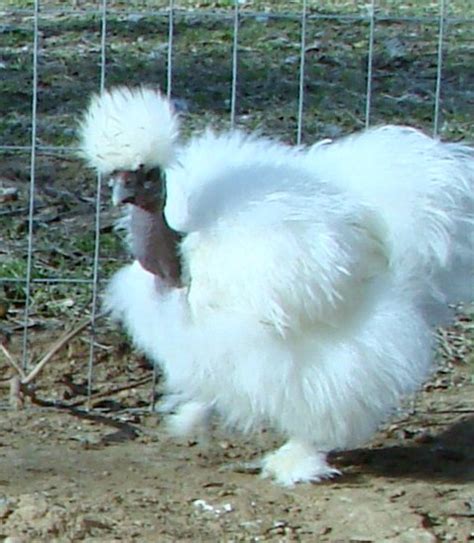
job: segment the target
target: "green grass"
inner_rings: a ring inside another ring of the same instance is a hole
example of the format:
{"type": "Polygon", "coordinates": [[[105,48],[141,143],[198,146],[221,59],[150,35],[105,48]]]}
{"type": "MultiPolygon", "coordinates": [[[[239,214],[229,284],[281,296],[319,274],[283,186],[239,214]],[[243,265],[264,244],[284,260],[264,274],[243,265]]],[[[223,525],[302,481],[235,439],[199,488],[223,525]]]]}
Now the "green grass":
{"type": "MultiPolygon", "coordinates": [[[[238,118],[242,126],[262,130],[291,140],[295,132],[295,122],[287,123],[295,113],[298,93],[300,25],[298,20],[263,20],[245,16],[247,9],[264,9],[269,3],[252,2],[244,5],[239,37],[238,118]],[[280,123],[274,115],[275,108],[284,112],[280,123]]],[[[77,116],[84,107],[88,96],[99,85],[100,39],[100,17],[96,14],[48,15],[47,4],[39,24],[42,32],[39,69],[38,138],[43,145],[73,145],[77,116]]],[[[335,123],[343,122],[341,130],[353,130],[363,121],[365,105],[368,24],[362,21],[310,20],[307,26],[307,43],[310,48],[306,56],[305,135],[308,141],[328,135],[325,126],[332,132],[335,123]]],[[[373,112],[375,122],[402,122],[431,129],[436,75],[438,24],[433,22],[378,22],[374,53],[373,112]],[[400,57],[391,57],[390,42],[399,42],[400,57]]],[[[175,96],[186,100],[190,109],[190,125],[196,126],[209,117],[219,123],[228,118],[231,74],[232,18],[204,18],[178,11],[175,18],[173,88],[175,96]]],[[[137,20],[113,12],[108,18],[107,53],[107,83],[112,84],[146,82],[166,87],[168,22],[165,16],[145,16],[137,20]]],[[[0,35],[3,67],[0,83],[0,109],[6,113],[0,118],[0,144],[29,145],[31,138],[32,61],[31,50],[31,17],[18,18],[0,35]]],[[[469,119],[471,104],[466,90],[474,83],[473,58],[474,31],[472,24],[468,21],[448,25],[443,67],[444,81],[442,96],[442,136],[472,138],[473,129],[469,119]]],[[[383,5],[386,10],[410,11],[422,5],[423,11],[434,9],[434,2],[412,2],[413,5],[390,2],[383,5]]],[[[330,8],[342,13],[350,6],[360,8],[361,4],[334,2],[317,3],[318,8],[330,8]]],[[[298,2],[276,2],[273,8],[297,9],[298,2]]],[[[210,2],[199,4],[203,10],[206,6],[222,7],[229,3],[210,2]]],[[[454,3],[449,8],[455,11],[464,3],[454,3]]],[[[309,2],[310,12],[317,4],[309,2]]]]}
{"type": "MultiPolygon", "coordinates": [[[[257,0],[240,5],[237,101],[237,124],[292,142],[296,141],[301,29],[299,17],[302,3],[298,0],[269,2],[257,0]],[[254,17],[253,12],[270,12],[294,14],[293,18],[254,17]]],[[[44,0],[41,8],[37,132],[38,143],[47,146],[75,146],[77,120],[91,93],[98,89],[100,77],[100,2],[80,2],[44,0]]],[[[331,19],[311,19],[307,20],[304,116],[303,136],[306,143],[358,129],[365,123],[368,22],[331,19]]],[[[91,279],[95,243],[94,205],[95,179],[76,158],[66,153],[38,153],[33,272],[35,278],[54,277],[91,279]]],[[[172,93],[187,105],[183,120],[185,133],[211,124],[222,129],[229,126],[232,36],[234,0],[209,1],[176,1],[172,93]]],[[[372,123],[408,123],[432,131],[437,58],[438,22],[423,19],[419,21],[378,21],[376,27],[373,70],[372,123]],[[392,54],[394,43],[401,52],[392,54]]],[[[148,83],[167,88],[168,0],[125,2],[108,2],[106,70],[107,85],[148,83]],[[143,13],[142,17],[128,17],[132,13],[143,13]]],[[[12,13],[19,9],[32,9],[33,1],[2,1],[4,31],[0,32],[0,145],[29,145],[31,141],[32,62],[32,13],[12,13]]],[[[467,19],[447,25],[443,65],[441,135],[448,139],[473,138],[472,97],[468,90],[474,87],[474,25],[467,19]]],[[[8,205],[13,214],[0,215],[0,235],[7,252],[1,254],[0,277],[25,278],[28,187],[30,176],[29,153],[0,153],[0,179],[21,189],[19,201],[8,205]]],[[[83,286],[35,284],[32,294],[34,307],[48,315],[77,310],[90,302],[90,287],[83,286]],[[75,297],[72,307],[63,301],[75,297]]],[[[101,203],[106,224],[101,235],[101,277],[107,277],[129,258],[120,237],[110,228],[113,221],[108,191],[105,187],[101,203]]],[[[386,0],[378,3],[378,15],[397,17],[422,17],[438,15],[438,0],[414,1],[386,0]]],[[[308,14],[367,14],[365,3],[346,0],[308,0],[308,14]]],[[[474,17],[471,0],[450,0],[448,16],[474,17]]],[[[24,303],[24,287],[11,283],[8,292],[15,304],[24,303]]]]}

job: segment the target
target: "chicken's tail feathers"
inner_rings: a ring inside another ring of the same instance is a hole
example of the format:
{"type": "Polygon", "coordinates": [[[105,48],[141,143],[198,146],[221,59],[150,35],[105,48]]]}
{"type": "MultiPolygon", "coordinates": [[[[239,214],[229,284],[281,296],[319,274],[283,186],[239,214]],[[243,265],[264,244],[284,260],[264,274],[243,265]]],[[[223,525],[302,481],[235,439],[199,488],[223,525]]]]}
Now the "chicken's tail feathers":
{"type": "Polygon", "coordinates": [[[148,168],[166,167],[173,161],[175,144],[179,133],[178,118],[170,102],[158,89],[145,86],[133,88],[119,86],[92,96],[89,106],[84,114],[79,127],[79,150],[82,157],[100,173],[106,175],[119,170],[135,170],[143,165],[148,168]]]}
{"type": "Polygon", "coordinates": [[[433,157],[431,174],[432,182],[418,202],[420,208],[420,216],[424,215],[424,222],[419,223],[420,227],[419,231],[413,230],[414,247],[422,258],[416,265],[421,265],[419,270],[413,269],[407,264],[406,268],[422,283],[420,287],[421,296],[427,319],[434,325],[442,324],[451,318],[452,312],[447,305],[474,301],[474,149],[464,144],[436,142],[433,157]]]}
{"type": "MultiPolygon", "coordinates": [[[[328,178],[366,203],[380,220],[379,236],[385,248],[390,269],[402,288],[412,297],[418,297],[434,313],[441,313],[446,304],[473,299],[472,276],[474,268],[473,226],[474,192],[474,149],[462,143],[444,143],[413,128],[389,125],[374,128],[329,144],[312,146],[308,155],[316,172],[323,178],[328,178]]],[[[437,317],[429,317],[433,323],[437,317]]]]}

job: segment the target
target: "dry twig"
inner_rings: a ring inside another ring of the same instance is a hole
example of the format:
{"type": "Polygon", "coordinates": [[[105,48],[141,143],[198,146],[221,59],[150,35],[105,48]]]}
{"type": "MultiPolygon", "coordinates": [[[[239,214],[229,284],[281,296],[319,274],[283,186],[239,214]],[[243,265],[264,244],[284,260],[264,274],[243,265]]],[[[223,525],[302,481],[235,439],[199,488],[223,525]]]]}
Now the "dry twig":
{"type": "MultiPolygon", "coordinates": [[[[77,326],[66,333],[55,342],[48,351],[27,375],[5,346],[0,341],[0,349],[8,363],[9,363],[16,372],[20,379],[20,385],[25,386],[31,383],[38,375],[55,354],[61,350],[65,346],[75,337],[92,323],[92,319],[86,319],[77,326]]],[[[102,317],[107,313],[102,313],[95,316],[94,323],[102,317]]]]}
{"type": "Polygon", "coordinates": [[[10,386],[9,403],[12,409],[18,410],[22,407],[23,403],[23,396],[20,377],[17,375],[13,375],[10,380],[10,386]]]}
{"type": "Polygon", "coordinates": [[[93,402],[95,400],[110,396],[122,391],[129,390],[138,386],[144,385],[152,380],[152,376],[150,375],[143,378],[128,384],[124,385],[111,389],[99,392],[90,396],[90,398],[78,400],[66,406],[72,408],[78,407],[82,405],[87,401],[93,402]]]}
{"type": "Polygon", "coordinates": [[[0,342],[0,349],[3,353],[7,361],[17,373],[20,377],[22,381],[26,378],[26,375],[21,367],[15,360],[4,344],[0,342]]]}
{"type": "MultiPolygon", "coordinates": [[[[54,343],[49,350],[40,360],[29,374],[22,380],[22,384],[24,385],[28,384],[36,378],[36,377],[53,356],[71,341],[75,337],[91,324],[91,319],[86,319],[76,327],[65,334],[54,343]]],[[[95,318],[96,321],[105,314],[99,314],[95,318]]]]}

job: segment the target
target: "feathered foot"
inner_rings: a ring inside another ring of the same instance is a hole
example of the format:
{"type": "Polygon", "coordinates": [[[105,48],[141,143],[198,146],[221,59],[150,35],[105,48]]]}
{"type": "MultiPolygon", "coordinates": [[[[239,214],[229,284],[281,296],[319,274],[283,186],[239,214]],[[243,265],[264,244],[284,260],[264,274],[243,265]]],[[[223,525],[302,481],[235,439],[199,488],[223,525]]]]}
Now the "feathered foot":
{"type": "Polygon", "coordinates": [[[325,479],[329,479],[341,474],[340,471],[330,466],[327,462],[327,453],[318,451],[312,446],[306,443],[295,440],[290,440],[276,451],[265,456],[262,461],[262,477],[267,478],[273,478],[275,482],[283,486],[290,487],[297,483],[313,482],[319,482],[325,479]]]}
{"type": "Polygon", "coordinates": [[[189,401],[179,406],[174,414],[168,416],[167,423],[168,430],[171,435],[177,437],[195,437],[202,442],[206,442],[209,429],[209,422],[211,413],[211,409],[209,405],[201,402],[193,401],[189,401]]]}

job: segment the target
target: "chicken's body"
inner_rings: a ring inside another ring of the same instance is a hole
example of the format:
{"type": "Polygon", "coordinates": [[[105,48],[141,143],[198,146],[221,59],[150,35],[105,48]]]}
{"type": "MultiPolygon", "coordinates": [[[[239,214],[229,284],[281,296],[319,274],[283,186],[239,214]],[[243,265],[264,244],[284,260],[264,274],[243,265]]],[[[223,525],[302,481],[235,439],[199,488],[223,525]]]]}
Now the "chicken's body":
{"type": "MultiPolygon", "coordinates": [[[[126,327],[137,346],[165,371],[167,389],[177,400],[178,410],[172,417],[172,428],[182,434],[202,425],[211,411],[221,416],[226,423],[246,431],[269,425],[289,438],[288,444],[263,458],[262,471],[284,485],[323,479],[337,472],[325,462],[328,451],[356,446],[367,440],[405,394],[415,391],[431,371],[432,335],[430,324],[449,301],[446,286],[453,286],[471,265],[468,243],[474,164],[473,151],[462,145],[445,145],[409,128],[382,127],[333,143],[318,144],[306,150],[234,132],[217,135],[209,131],[176,148],[165,167],[167,196],[164,214],[168,226],[184,235],[178,245],[182,269],[181,286],[176,286],[148,271],[137,261],[118,272],[108,288],[107,305],[126,327]]],[[[152,91],[120,91],[133,101],[153,100],[152,91]]],[[[88,142],[86,156],[93,165],[94,142],[88,142]]],[[[89,117],[84,122],[101,124],[101,116],[89,117]]],[[[166,101],[154,94],[160,109],[166,101]]]]}

